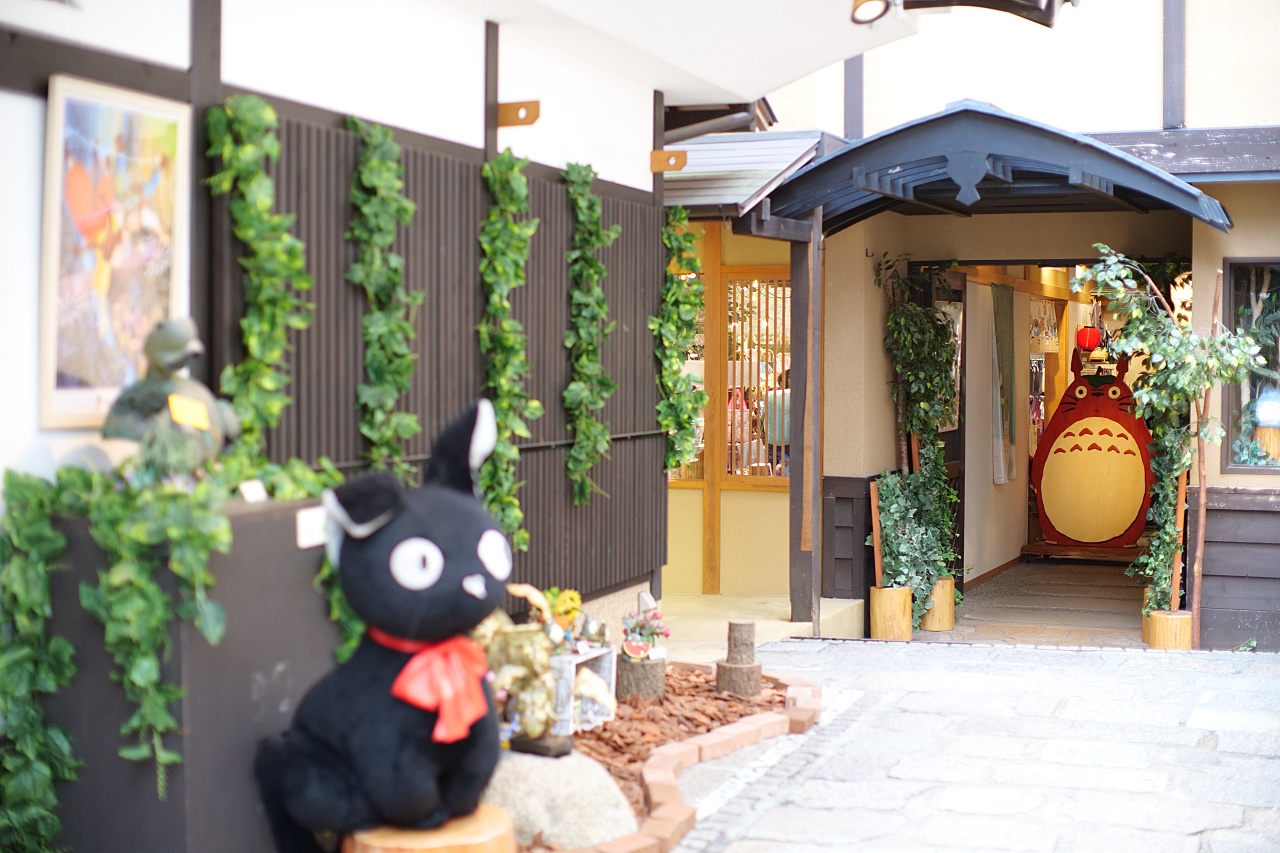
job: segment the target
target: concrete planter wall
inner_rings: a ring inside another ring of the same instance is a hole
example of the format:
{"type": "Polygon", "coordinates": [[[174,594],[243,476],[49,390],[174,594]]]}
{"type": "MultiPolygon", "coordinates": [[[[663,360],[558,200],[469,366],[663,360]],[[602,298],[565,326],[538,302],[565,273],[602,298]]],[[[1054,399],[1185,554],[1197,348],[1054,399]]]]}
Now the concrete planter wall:
{"type": "Polygon", "coordinates": [[[63,832],[59,841],[77,853],[225,853],[274,853],[250,770],[257,739],[286,727],[303,692],[332,666],[339,631],[327,618],[326,601],[311,586],[322,557],[322,548],[298,549],[295,536],[295,514],[309,503],[250,505],[234,501],[227,506],[235,541],[230,555],[214,555],[211,568],[218,581],[211,595],[227,609],[228,628],[221,645],[212,648],[190,625],[182,622],[173,635],[173,654],[165,673],[187,690],[177,712],[184,736],[169,743],[183,751],[185,763],[170,770],[167,799],[157,800],[154,766],[125,761],[115,754],[122,743],[119,728],[133,712],[120,687],[109,679],[112,665],[103,647],[103,628],[78,604],[79,583],[93,583],[106,562],[81,519],[61,524],[68,537],[67,570],[52,575],[53,628],[76,646],[79,673],[70,687],[46,703],[48,717],[69,729],[77,755],[86,762],[78,781],[59,786],[63,832]]]}

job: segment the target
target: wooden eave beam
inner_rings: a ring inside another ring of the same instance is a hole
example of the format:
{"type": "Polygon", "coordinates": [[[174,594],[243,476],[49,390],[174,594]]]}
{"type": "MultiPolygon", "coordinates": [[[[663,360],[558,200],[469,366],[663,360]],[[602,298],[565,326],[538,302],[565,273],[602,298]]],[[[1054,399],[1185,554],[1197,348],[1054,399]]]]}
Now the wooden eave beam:
{"type": "Polygon", "coordinates": [[[757,208],[750,211],[744,216],[734,218],[732,222],[732,230],[735,234],[768,238],[796,242],[809,242],[812,238],[812,228],[809,223],[798,220],[768,215],[767,199],[760,206],[766,209],[757,208]]]}

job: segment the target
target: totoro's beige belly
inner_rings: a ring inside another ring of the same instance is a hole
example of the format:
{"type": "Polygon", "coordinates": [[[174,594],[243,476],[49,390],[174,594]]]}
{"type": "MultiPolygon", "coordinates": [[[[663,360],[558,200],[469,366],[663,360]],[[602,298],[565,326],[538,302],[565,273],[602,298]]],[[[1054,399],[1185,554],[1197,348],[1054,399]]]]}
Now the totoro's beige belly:
{"type": "Polygon", "coordinates": [[[1054,440],[1046,458],[1041,483],[1041,500],[1048,519],[1061,534],[1079,542],[1102,542],[1120,535],[1128,529],[1141,509],[1146,487],[1146,472],[1140,447],[1128,431],[1109,418],[1091,417],[1075,423],[1054,440]]]}

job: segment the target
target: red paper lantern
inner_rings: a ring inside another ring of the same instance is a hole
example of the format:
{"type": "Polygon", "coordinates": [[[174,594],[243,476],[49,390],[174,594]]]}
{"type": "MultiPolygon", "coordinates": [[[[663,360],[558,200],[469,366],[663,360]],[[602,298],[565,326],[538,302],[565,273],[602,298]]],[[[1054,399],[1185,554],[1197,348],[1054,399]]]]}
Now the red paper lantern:
{"type": "Polygon", "coordinates": [[[1077,344],[1080,350],[1087,352],[1097,348],[1101,344],[1102,340],[1101,332],[1098,328],[1091,326],[1083,326],[1077,330],[1077,344]]]}

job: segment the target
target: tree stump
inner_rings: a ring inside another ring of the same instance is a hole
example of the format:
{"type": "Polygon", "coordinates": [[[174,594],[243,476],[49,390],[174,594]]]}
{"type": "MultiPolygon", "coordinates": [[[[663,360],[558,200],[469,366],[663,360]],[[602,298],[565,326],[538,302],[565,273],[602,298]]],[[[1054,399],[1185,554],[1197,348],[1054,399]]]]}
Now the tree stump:
{"type": "Polygon", "coordinates": [[[901,641],[910,641],[913,633],[912,620],[912,589],[908,587],[871,587],[869,600],[871,627],[871,639],[901,641]]]}
{"type": "Polygon", "coordinates": [[[517,849],[512,821],[504,810],[482,802],[474,813],[451,820],[439,828],[431,830],[412,830],[390,827],[380,827],[355,833],[344,840],[341,853],[514,853],[517,849]]]}
{"type": "Polygon", "coordinates": [[[1149,619],[1148,642],[1150,648],[1164,650],[1192,650],[1192,614],[1188,611],[1155,610],[1151,612],[1149,619]]]}
{"type": "Polygon", "coordinates": [[[754,649],[755,627],[754,622],[732,622],[728,623],[728,647],[726,660],[716,662],[716,687],[718,691],[744,697],[750,697],[758,695],[761,689],[761,664],[754,661],[754,649]]]}
{"type": "Polygon", "coordinates": [[[921,630],[938,632],[954,630],[955,624],[955,580],[951,577],[943,577],[938,579],[928,599],[933,602],[933,606],[922,615],[920,626],[921,630]]]}
{"type": "Polygon", "coordinates": [[[619,700],[625,701],[636,698],[662,700],[665,696],[665,660],[641,659],[634,659],[620,653],[618,659],[615,694],[619,700]]]}

